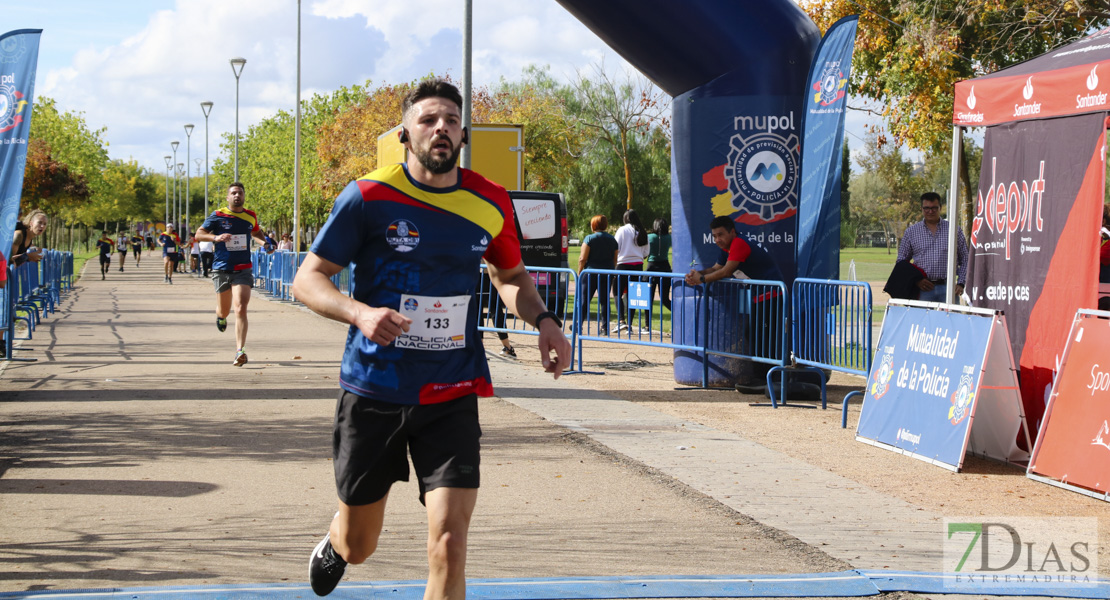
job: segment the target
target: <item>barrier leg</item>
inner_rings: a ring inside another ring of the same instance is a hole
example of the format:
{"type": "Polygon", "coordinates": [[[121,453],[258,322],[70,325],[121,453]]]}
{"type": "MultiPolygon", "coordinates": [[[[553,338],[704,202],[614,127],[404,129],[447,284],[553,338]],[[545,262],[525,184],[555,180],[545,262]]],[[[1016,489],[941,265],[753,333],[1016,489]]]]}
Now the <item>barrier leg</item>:
{"type": "Polygon", "coordinates": [[[768,393],[771,399],[771,404],[773,408],[777,408],[777,404],[772,379],[772,374],[776,372],[781,372],[782,396],[782,406],[790,406],[804,408],[814,408],[813,406],[805,405],[792,405],[788,404],[786,378],[790,372],[803,371],[818,373],[820,381],[821,401],[822,410],[827,408],[826,382],[824,373],[821,369],[806,365],[794,367],[780,366],[775,366],[768,370],[766,377],[766,382],[768,393]]]}
{"type": "Polygon", "coordinates": [[[864,390],[856,390],[846,394],[843,400],[842,407],[842,429],[846,428],[847,414],[847,410],[849,401],[853,396],[857,395],[864,396],[864,390]]]}

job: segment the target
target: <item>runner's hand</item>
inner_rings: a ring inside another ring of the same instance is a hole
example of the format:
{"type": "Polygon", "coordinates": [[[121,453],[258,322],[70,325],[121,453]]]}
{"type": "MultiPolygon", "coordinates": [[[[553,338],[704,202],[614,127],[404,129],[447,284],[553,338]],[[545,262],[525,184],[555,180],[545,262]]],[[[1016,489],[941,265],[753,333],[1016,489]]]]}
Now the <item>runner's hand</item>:
{"type": "Polygon", "coordinates": [[[571,352],[571,345],[561,330],[552,319],[544,319],[540,324],[540,329],[538,345],[542,363],[546,372],[553,373],[557,380],[564,370],[569,367],[571,352]],[[550,356],[552,351],[555,353],[554,357],[550,356]]]}
{"type": "Polygon", "coordinates": [[[409,330],[412,320],[389,308],[379,307],[375,308],[367,307],[360,312],[356,318],[355,324],[367,339],[381,346],[388,346],[398,337],[409,330]]]}

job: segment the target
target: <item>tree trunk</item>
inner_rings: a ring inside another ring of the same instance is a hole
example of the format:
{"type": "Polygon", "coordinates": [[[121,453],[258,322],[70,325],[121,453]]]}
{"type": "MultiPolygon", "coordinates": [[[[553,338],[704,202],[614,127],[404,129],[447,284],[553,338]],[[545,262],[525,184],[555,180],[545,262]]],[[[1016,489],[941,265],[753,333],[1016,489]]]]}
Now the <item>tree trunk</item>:
{"type": "Polygon", "coordinates": [[[959,178],[963,186],[963,203],[960,224],[966,238],[970,243],[971,227],[972,218],[975,213],[974,199],[976,194],[971,189],[970,181],[969,164],[966,151],[962,151],[959,169],[959,178]]]}
{"type": "Polygon", "coordinates": [[[624,169],[627,193],[626,202],[626,209],[632,209],[633,192],[631,177],[631,171],[628,154],[627,141],[627,131],[621,130],[621,156],[624,169]]]}

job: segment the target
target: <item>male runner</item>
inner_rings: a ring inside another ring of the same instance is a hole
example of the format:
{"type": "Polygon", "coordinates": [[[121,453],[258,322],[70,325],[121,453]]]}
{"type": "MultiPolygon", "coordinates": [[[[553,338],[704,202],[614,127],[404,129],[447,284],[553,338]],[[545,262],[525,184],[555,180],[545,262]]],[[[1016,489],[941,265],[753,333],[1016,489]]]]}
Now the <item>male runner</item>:
{"type": "Polygon", "coordinates": [[[265,235],[259,226],[256,214],[245,208],[245,190],[242,183],[235,182],[229,185],[227,192],[227,207],[215,210],[207,218],[195,234],[194,241],[215,242],[213,265],[213,281],[217,296],[216,325],[219,331],[226,331],[227,317],[234,305],[236,320],[235,328],[237,352],[233,361],[233,366],[241,366],[248,361],[245,346],[248,328],[247,307],[254,281],[250,248],[250,238],[258,240],[269,254],[275,249],[266,242],[265,235]]]}
{"type": "Polygon", "coordinates": [[[96,245],[99,251],[99,258],[102,280],[106,279],[106,274],[110,266],[111,259],[111,255],[114,245],[112,239],[108,236],[107,231],[102,231],[101,237],[97,240],[96,245]]]}
{"type": "Polygon", "coordinates": [[[158,241],[163,250],[163,256],[165,276],[164,282],[172,285],[172,275],[174,270],[176,255],[180,244],[180,240],[175,231],[174,225],[168,224],[165,231],[159,235],[158,241]]]}
{"type": "Polygon", "coordinates": [[[132,253],[135,260],[136,266],[139,266],[144,239],[135,233],[131,235],[130,240],[132,253]]]}
{"type": "Polygon", "coordinates": [[[124,272],[124,263],[127,256],[129,243],[129,238],[125,231],[119,231],[117,234],[116,245],[116,249],[120,256],[119,258],[120,262],[119,271],[124,272]]]}
{"type": "Polygon", "coordinates": [[[421,82],[404,100],[400,140],[410,151],[407,162],[382,168],[348,185],[336,200],[330,218],[316,238],[293,283],[296,298],[321,315],[351,324],[342,363],[333,445],[339,509],[310,560],[310,577],[314,593],[325,596],[335,588],[349,563],[360,564],[374,552],[382,529],[386,502],[392,482],[408,480],[408,457],[411,453],[428,519],[428,579],[425,600],[465,597],[466,538],[479,487],[479,427],[476,395],[492,396],[489,370],[477,326],[479,307],[474,297],[484,256],[491,279],[508,309],[539,329],[538,346],[544,367],[557,378],[569,363],[570,347],[557,316],[547,310],[522,262],[507,191],[474,172],[456,167],[456,160],[467,135],[460,118],[462,98],[455,87],[440,79],[421,82]],[[351,297],[341,294],[329,278],[350,264],[355,284],[351,297]]]}

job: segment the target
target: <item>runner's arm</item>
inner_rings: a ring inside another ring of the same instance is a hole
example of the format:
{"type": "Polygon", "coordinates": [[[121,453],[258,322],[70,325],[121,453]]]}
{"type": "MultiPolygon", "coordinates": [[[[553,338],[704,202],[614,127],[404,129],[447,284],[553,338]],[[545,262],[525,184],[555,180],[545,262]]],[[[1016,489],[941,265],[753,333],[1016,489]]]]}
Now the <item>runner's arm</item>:
{"type": "Polygon", "coordinates": [[[199,227],[194,235],[194,238],[199,241],[210,242],[226,242],[231,238],[231,234],[227,233],[218,235],[209,232],[202,227],[199,227]]]}
{"type": "MultiPolygon", "coordinates": [[[[492,264],[487,265],[489,275],[506,307],[514,314],[535,327],[537,316],[547,311],[546,305],[536,289],[533,281],[521,261],[515,267],[508,269],[500,269],[492,264]]],[[[553,319],[543,319],[539,325],[539,337],[538,344],[542,363],[546,371],[554,374],[556,380],[569,365],[571,351],[569,342],[560,328],[553,319]],[[555,351],[555,357],[551,357],[551,351],[555,351]]]]}
{"type": "Polygon", "coordinates": [[[382,346],[389,345],[399,336],[408,331],[412,321],[394,310],[386,307],[371,307],[341,293],[330,279],[344,268],[309,251],[293,282],[293,293],[296,299],[317,313],[330,319],[358,327],[367,339],[382,346]]]}

